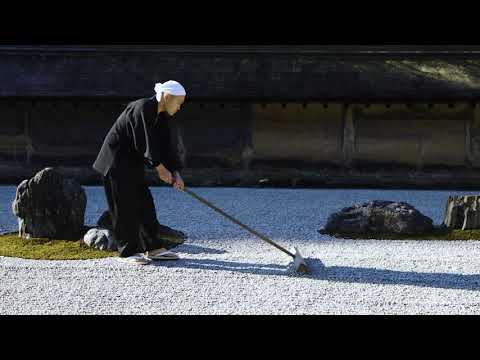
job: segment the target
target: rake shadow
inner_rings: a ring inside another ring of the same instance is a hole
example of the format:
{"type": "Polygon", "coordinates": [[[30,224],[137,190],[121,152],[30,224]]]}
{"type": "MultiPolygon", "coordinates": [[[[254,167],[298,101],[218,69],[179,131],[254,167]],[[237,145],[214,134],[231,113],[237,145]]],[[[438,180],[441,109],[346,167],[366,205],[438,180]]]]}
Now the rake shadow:
{"type": "Polygon", "coordinates": [[[470,290],[476,291],[480,290],[480,275],[470,275],[446,273],[424,273],[404,271],[386,270],[374,268],[367,268],[340,266],[325,267],[321,260],[313,258],[306,258],[311,273],[303,275],[295,273],[288,266],[275,264],[260,264],[226,261],[202,259],[181,259],[177,261],[158,262],[154,262],[153,266],[172,268],[182,268],[208,270],[237,272],[258,275],[267,275],[297,277],[314,280],[321,280],[334,282],[353,283],[375,284],[382,285],[408,285],[412,286],[449,289],[470,290]]]}

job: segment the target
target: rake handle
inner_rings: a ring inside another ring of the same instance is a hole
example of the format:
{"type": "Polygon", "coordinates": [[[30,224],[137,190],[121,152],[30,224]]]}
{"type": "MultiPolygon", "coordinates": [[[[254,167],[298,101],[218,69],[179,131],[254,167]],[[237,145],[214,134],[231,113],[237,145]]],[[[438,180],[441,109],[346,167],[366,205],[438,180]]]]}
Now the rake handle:
{"type": "Polygon", "coordinates": [[[184,191],[201,202],[205,204],[222,215],[238,225],[252,233],[268,243],[272,245],[294,258],[296,256],[281,246],[277,244],[264,235],[261,234],[256,231],[233,217],[217,207],[208,201],[201,197],[185,187],[184,191]]]}

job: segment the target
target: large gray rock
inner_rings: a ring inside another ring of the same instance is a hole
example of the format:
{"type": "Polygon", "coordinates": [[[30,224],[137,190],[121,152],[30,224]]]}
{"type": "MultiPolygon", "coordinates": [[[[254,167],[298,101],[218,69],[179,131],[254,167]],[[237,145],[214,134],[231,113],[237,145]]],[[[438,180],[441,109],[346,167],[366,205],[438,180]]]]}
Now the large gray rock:
{"type": "Polygon", "coordinates": [[[12,211],[18,217],[19,229],[19,236],[26,238],[32,237],[68,240],[80,240],[85,230],[84,223],[84,218],[87,200],[85,192],[81,185],[73,179],[65,177],[53,168],[45,168],[39,172],[31,179],[22,181],[17,188],[15,199],[12,204],[12,211]]]}
{"type": "Polygon", "coordinates": [[[320,233],[327,234],[339,234],[346,233],[363,234],[380,233],[387,234],[391,233],[398,234],[419,234],[433,231],[433,221],[429,218],[421,213],[408,203],[399,202],[374,200],[360,205],[344,208],[339,212],[331,214],[324,229],[320,230],[320,233]]]}

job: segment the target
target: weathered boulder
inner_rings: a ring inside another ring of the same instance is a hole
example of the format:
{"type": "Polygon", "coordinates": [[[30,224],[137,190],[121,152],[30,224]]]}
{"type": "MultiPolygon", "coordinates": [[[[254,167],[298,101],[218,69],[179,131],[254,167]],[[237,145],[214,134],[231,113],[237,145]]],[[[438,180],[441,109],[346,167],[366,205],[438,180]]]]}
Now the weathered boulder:
{"type": "Polygon", "coordinates": [[[448,196],[443,224],[449,228],[466,230],[471,229],[476,229],[480,228],[480,196],[476,195],[469,195],[465,196],[448,196]]]}
{"type": "Polygon", "coordinates": [[[331,214],[328,219],[325,227],[318,232],[325,234],[340,234],[344,233],[363,234],[369,234],[374,233],[387,234],[391,233],[398,234],[419,234],[433,231],[433,221],[409,204],[404,202],[398,202],[374,200],[360,205],[344,208],[339,212],[331,214]]]}
{"type": "Polygon", "coordinates": [[[101,228],[92,228],[84,235],[83,240],[86,245],[96,248],[100,250],[107,250],[116,251],[118,247],[116,240],[112,231],[107,229],[101,228]]]}
{"type": "Polygon", "coordinates": [[[33,178],[21,182],[17,189],[15,199],[12,204],[12,211],[18,217],[19,229],[19,236],[26,238],[34,237],[67,240],[80,240],[85,230],[84,223],[84,218],[87,200],[85,192],[81,185],[75,179],[67,178],[53,168],[45,168],[37,173],[33,178]]]}

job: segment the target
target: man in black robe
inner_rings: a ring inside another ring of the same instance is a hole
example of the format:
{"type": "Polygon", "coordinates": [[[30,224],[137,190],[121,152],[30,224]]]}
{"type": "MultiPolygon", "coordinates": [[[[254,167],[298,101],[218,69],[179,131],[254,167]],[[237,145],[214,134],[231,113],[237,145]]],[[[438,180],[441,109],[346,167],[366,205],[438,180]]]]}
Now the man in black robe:
{"type": "Polygon", "coordinates": [[[103,175],[104,184],[114,235],[118,243],[119,258],[134,264],[147,264],[153,260],[169,260],[178,259],[177,255],[167,249],[172,247],[172,243],[159,236],[160,225],[157,220],[154,202],[145,177],[145,165],[156,170],[161,180],[183,192],[184,184],[180,174],[182,167],[178,129],[172,117],[180,108],[185,99],[185,92],[182,86],[173,80],[162,84],[156,84],[156,96],[141,99],[131,102],[120,115],[108,133],[93,165],[94,169],[103,175]]]}

